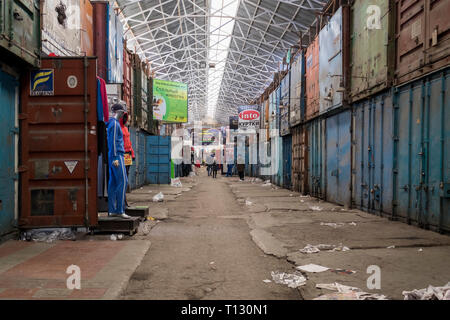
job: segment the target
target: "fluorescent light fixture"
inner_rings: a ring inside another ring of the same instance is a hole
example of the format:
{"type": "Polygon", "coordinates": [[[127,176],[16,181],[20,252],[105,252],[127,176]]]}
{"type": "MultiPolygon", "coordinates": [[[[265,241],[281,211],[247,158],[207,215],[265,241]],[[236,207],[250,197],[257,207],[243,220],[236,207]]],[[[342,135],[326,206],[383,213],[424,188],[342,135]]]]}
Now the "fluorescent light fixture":
{"type": "Polygon", "coordinates": [[[207,109],[207,117],[214,118],[221,86],[226,63],[236,16],[239,4],[239,0],[210,0],[209,41],[208,59],[209,65],[213,64],[214,68],[210,67],[208,71],[207,109]]]}

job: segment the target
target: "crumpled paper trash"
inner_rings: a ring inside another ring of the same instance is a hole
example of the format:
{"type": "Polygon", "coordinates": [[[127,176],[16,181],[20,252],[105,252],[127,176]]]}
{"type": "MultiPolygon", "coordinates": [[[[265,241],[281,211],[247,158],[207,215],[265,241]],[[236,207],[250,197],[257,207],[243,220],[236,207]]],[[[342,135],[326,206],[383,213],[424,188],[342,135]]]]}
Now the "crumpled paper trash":
{"type": "Polygon", "coordinates": [[[164,196],[162,192],[160,192],[153,197],[153,202],[162,202],[164,200],[164,196]]]}
{"type": "Polygon", "coordinates": [[[402,294],[404,296],[404,300],[450,300],[450,281],[447,284],[441,287],[434,287],[430,285],[426,288],[420,289],[415,289],[411,291],[403,291],[402,294]]]}
{"type": "Polygon", "coordinates": [[[307,244],[304,248],[299,250],[302,253],[308,254],[309,253],[317,253],[321,251],[322,250],[327,250],[327,252],[344,251],[348,251],[351,249],[341,244],[339,246],[326,244],[321,244],[315,245],[307,244]]]}
{"type": "Polygon", "coordinates": [[[171,186],[176,187],[182,187],[182,184],[179,178],[173,178],[175,179],[171,179],[171,186]]]}
{"type": "Polygon", "coordinates": [[[340,284],[336,282],[337,283],[323,284],[317,284],[316,288],[338,291],[337,293],[328,294],[322,295],[312,300],[388,300],[386,296],[384,295],[373,293],[369,293],[365,292],[358,288],[344,285],[340,284]]]}
{"type": "Polygon", "coordinates": [[[297,272],[293,274],[285,273],[284,272],[272,271],[271,274],[273,281],[278,284],[284,284],[291,288],[297,288],[297,287],[305,285],[307,280],[301,273],[297,272]]]}

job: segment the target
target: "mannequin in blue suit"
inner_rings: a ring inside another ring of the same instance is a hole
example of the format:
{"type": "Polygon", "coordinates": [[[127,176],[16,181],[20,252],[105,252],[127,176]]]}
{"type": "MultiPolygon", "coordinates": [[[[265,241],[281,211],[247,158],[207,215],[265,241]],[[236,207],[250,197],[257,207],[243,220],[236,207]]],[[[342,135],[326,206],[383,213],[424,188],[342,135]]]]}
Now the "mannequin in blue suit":
{"type": "Polygon", "coordinates": [[[126,187],[128,182],[124,162],[124,146],[122,130],[119,122],[126,110],[121,104],[114,104],[111,109],[112,115],[107,124],[108,158],[109,156],[109,171],[108,196],[108,208],[109,216],[116,216],[124,218],[131,218],[125,214],[124,207],[126,187]]]}

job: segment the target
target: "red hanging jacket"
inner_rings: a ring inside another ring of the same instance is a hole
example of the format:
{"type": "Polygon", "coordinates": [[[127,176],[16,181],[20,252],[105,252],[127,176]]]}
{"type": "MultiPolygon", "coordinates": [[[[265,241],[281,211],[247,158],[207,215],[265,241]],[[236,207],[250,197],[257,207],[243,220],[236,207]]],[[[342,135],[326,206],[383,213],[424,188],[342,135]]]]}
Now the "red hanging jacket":
{"type": "Polygon", "coordinates": [[[126,112],[121,120],[120,118],[120,124],[122,129],[124,144],[124,148],[125,152],[131,152],[132,158],[135,159],[135,157],[134,150],[133,150],[130,138],[130,134],[128,128],[125,126],[124,121],[126,124],[126,122],[128,118],[128,114],[126,112]]]}

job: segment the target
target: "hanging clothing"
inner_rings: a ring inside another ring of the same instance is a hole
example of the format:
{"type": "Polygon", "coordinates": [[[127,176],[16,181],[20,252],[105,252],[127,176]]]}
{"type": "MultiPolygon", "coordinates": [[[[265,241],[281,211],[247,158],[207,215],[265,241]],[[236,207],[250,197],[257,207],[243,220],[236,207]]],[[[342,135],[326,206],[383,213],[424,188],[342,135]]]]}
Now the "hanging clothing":
{"type": "Polygon", "coordinates": [[[120,121],[120,125],[122,130],[124,143],[124,147],[125,153],[131,153],[133,159],[135,159],[135,155],[130,138],[130,133],[128,129],[124,124],[124,118],[129,116],[128,115],[126,112],[123,117],[120,121]]]}
{"type": "Polygon", "coordinates": [[[107,125],[109,168],[108,199],[108,207],[109,213],[121,214],[125,212],[124,208],[125,194],[128,181],[124,161],[124,152],[125,154],[123,136],[119,121],[112,117],[107,124],[107,125]],[[117,167],[112,164],[116,160],[120,163],[117,167]]]}
{"type": "Polygon", "coordinates": [[[105,81],[101,78],[97,76],[97,110],[98,120],[100,121],[104,121],[105,123],[109,121],[109,114],[108,101],[106,89],[106,85],[105,81]]]}

